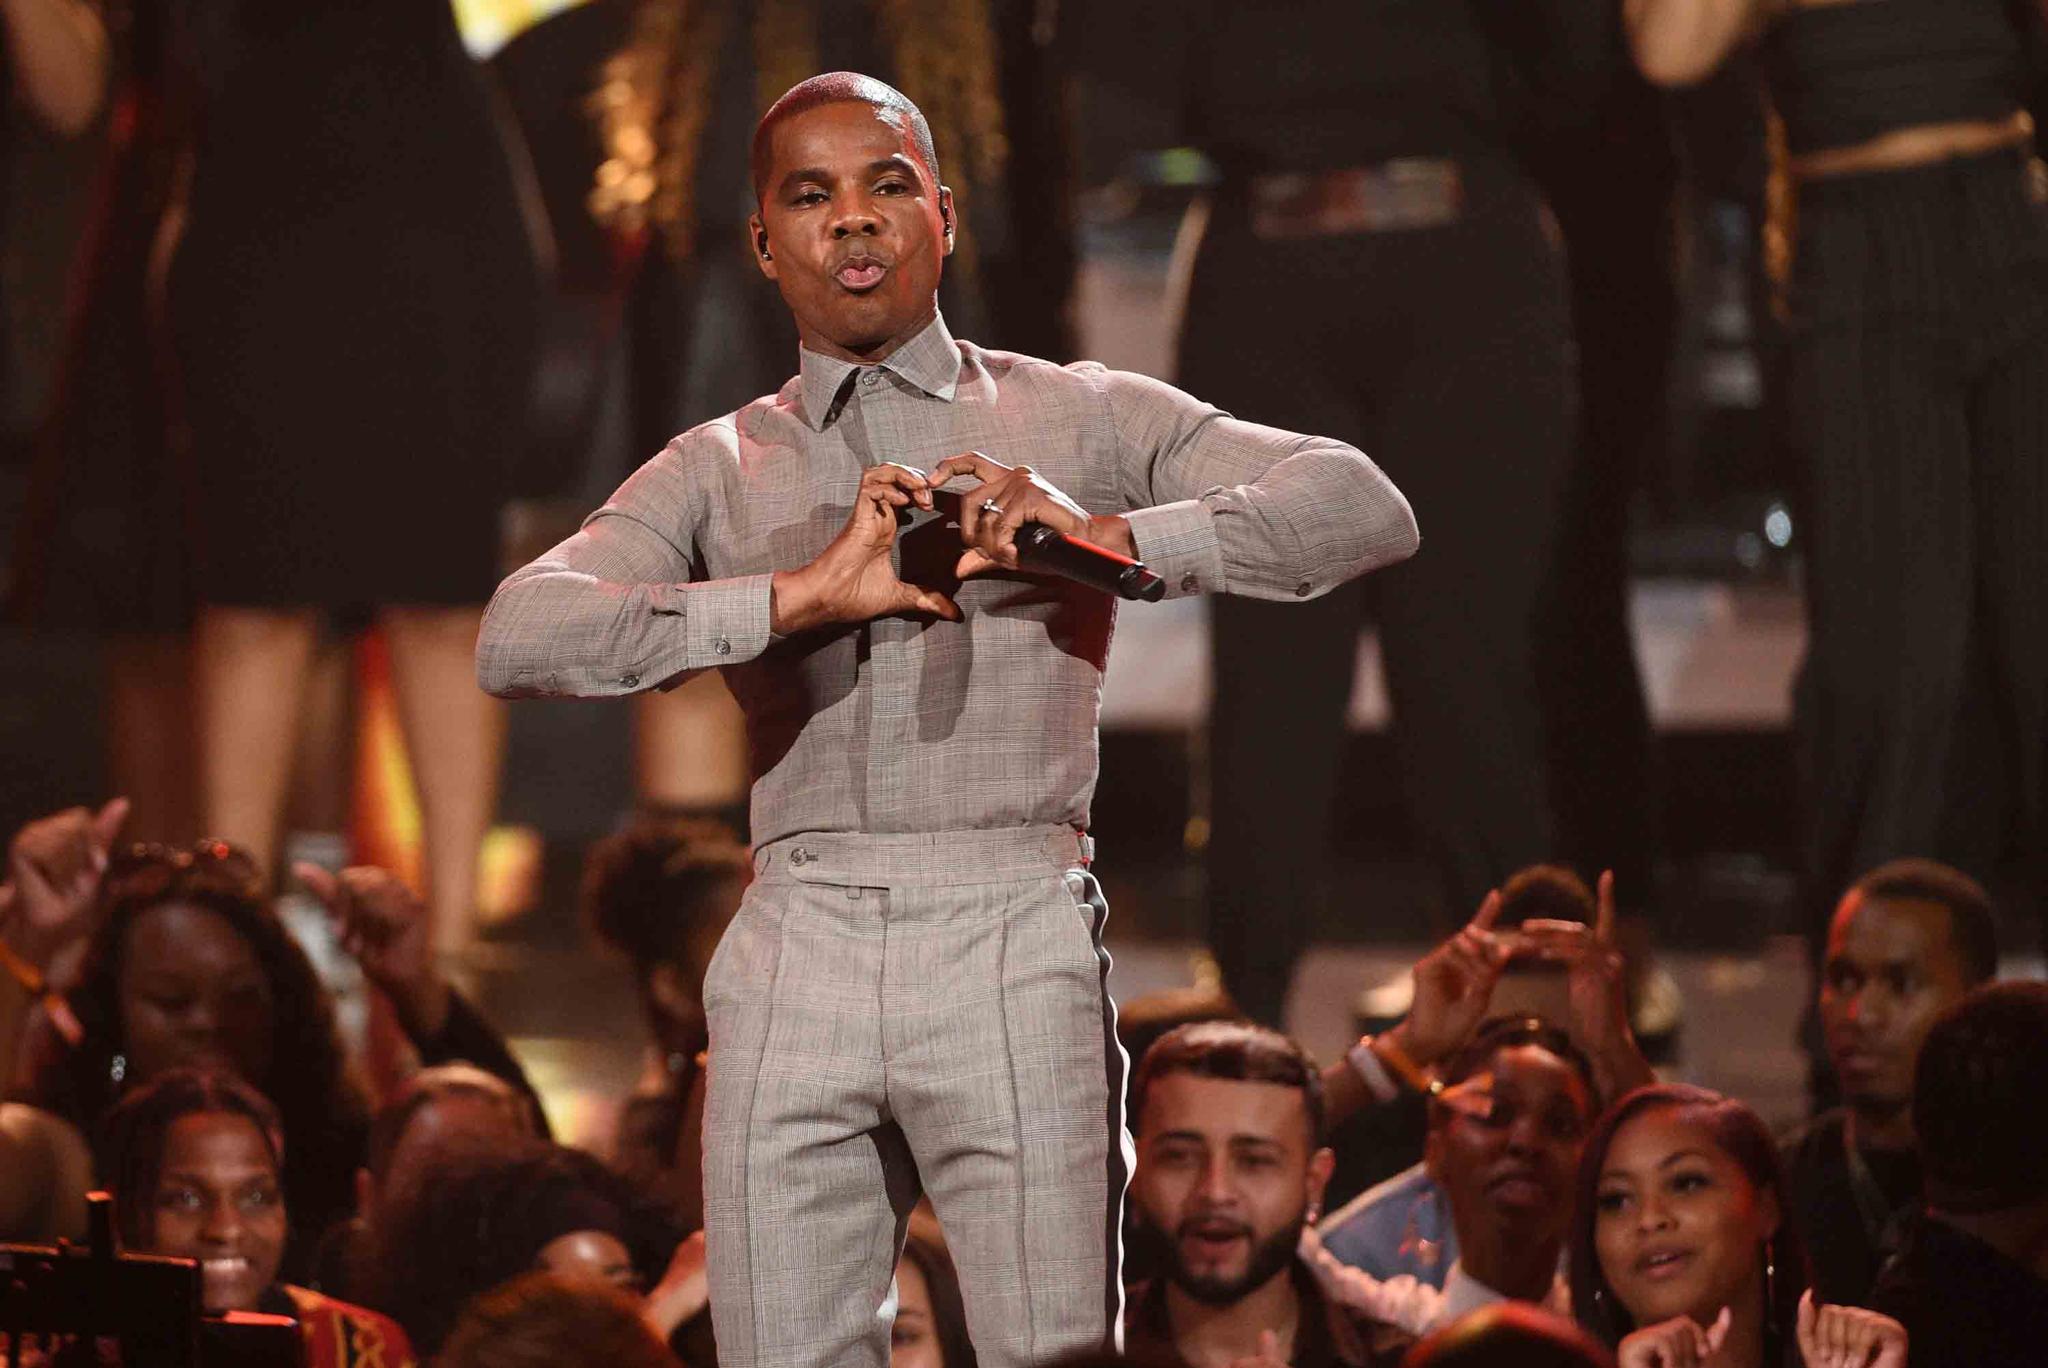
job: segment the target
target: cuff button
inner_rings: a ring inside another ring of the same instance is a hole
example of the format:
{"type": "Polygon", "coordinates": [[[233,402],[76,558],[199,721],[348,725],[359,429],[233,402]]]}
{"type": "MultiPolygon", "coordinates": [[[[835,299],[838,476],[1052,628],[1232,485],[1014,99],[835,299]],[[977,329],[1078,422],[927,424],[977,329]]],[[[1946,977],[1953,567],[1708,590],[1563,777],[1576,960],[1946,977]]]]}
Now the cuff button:
{"type": "Polygon", "coordinates": [[[1182,578],[1179,585],[1180,590],[1185,593],[1193,593],[1199,591],[1200,583],[1198,575],[1193,572],[1188,572],[1182,578]]]}
{"type": "Polygon", "coordinates": [[[1307,598],[1312,592],[1312,584],[1305,580],[1297,584],[1295,591],[1296,597],[1307,598]]]}
{"type": "Polygon", "coordinates": [[[721,637],[714,642],[713,648],[715,653],[721,656],[731,654],[731,644],[727,638],[721,637]]]}
{"type": "Polygon", "coordinates": [[[641,678],[635,673],[628,673],[620,677],[618,682],[621,686],[629,689],[638,687],[641,678]]]}

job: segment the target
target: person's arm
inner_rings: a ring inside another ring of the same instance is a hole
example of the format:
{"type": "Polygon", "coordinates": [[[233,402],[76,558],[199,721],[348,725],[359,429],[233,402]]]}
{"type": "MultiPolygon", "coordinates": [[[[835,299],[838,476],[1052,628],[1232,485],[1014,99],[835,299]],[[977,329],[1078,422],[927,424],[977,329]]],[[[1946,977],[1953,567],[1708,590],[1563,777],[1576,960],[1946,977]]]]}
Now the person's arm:
{"type": "Polygon", "coordinates": [[[109,64],[106,31],[94,9],[80,0],[0,0],[0,13],[5,19],[5,43],[28,107],[44,123],[59,133],[75,134],[84,130],[96,115],[104,98],[109,64]]]}
{"type": "Polygon", "coordinates": [[[365,976],[391,1004],[400,1027],[426,1066],[463,1060],[497,1076],[527,1096],[542,1134],[548,1129],[539,1096],[500,1033],[453,986],[440,971],[434,958],[432,925],[422,900],[400,877],[378,866],[354,866],[335,873],[306,862],[297,862],[292,872],[317,898],[335,922],[342,947],[359,964],[365,976]]]}
{"type": "Polygon", "coordinates": [[[958,621],[961,612],[946,595],[900,582],[890,562],[900,507],[931,507],[929,485],[922,473],[887,463],[865,472],[848,523],[811,563],[767,574],[691,582],[694,530],[700,523],[686,456],[679,440],[636,474],[574,535],[506,579],[486,609],[476,650],[480,687],[500,697],[567,696],[614,697],[675,682],[707,668],[738,664],[759,656],[776,636],[898,613],[921,613],[958,621]]]}
{"type": "Polygon", "coordinates": [[[1624,959],[1615,942],[1614,874],[1608,870],[1599,877],[1595,924],[1549,919],[1525,920],[1519,932],[1523,944],[1530,952],[1566,967],[1570,1019],[1567,1030],[1593,1066],[1602,1105],[1656,1081],[1654,1070],[1641,1052],[1633,1034],[1628,1011],[1624,959]]]}
{"type": "Polygon", "coordinates": [[[7,882],[0,886],[0,988],[0,1081],[13,1086],[22,1072],[22,1051],[32,1010],[42,1001],[54,1027],[67,1033],[76,1028],[61,1000],[50,993],[47,977],[61,954],[88,936],[101,880],[114,842],[129,812],[128,800],[117,797],[96,812],[79,806],[29,822],[12,838],[7,854],[7,882]]]}
{"type": "Polygon", "coordinates": [[[1218,592],[1274,600],[1316,598],[1354,577],[1413,555],[1420,544],[1416,523],[1406,498],[1362,451],[1332,438],[1297,434],[1239,420],[1160,381],[1124,372],[1101,371],[1099,381],[1118,458],[1130,539],[1137,555],[1166,580],[1168,597],[1218,592]]]}
{"type": "Polygon", "coordinates": [[[1489,894],[1470,923],[1419,960],[1413,969],[1414,995],[1409,1015],[1382,1035],[1365,1040],[1323,1071],[1326,1134],[1333,1132],[1366,1106],[1398,1096],[1394,1090],[1417,1087],[1416,1071],[1427,1070],[1462,1044],[1485,1015],[1493,991],[1513,953],[1514,941],[1493,929],[1502,905],[1498,890],[1489,894]]]}
{"type": "Polygon", "coordinates": [[[1623,15],[1634,60],[1646,79],[1665,88],[1692,85],[1710,76],[1746,38],[1751,37],[1776,7],[1778,0],[1624,0],[1623,15]]]}

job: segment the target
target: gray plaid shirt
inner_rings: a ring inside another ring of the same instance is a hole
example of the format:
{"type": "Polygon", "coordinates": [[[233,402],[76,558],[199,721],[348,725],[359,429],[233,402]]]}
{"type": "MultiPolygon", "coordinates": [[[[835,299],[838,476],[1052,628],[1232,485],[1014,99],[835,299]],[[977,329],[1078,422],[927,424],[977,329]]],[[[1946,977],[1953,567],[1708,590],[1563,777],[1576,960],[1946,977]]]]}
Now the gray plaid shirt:
{"type": "MultiPolygon", "coordinates": [[[[719,667],[747,717],[755,841],[814,831],[921,832],[1086,822],[1097,773],[1096,722],[1117,601],[1071,583],[1000,574],[968,581],[954,592],[964,623],[894,617],[778,638],[770,632],[770,576],[810,562],[846,524],[863,469],[886,460],[924,470],[970,449],[1009,465],[1027,464],[1092,514],[1126,514],[1139,553],[1177,595],[1222,591],[1267,599],[1309,598],[1415,551],[1418,534],[1406,499],[1362,453],[1343,443],[1241,422],[1159,381],[1086,363],[1063,366],[954,341],[939,318],[879,365],[861,366],[804,350],[799,375],[778,393],[675,438],[569,538],[505,580],[486,611],[476,658],[480,684],[497,696],[617,696],[673,684],[701,669],[719,667]]],[[[920,582],[944,581],[961,544],[941,523],[925,539],[899,538],[901,573],[920,582]]]]}

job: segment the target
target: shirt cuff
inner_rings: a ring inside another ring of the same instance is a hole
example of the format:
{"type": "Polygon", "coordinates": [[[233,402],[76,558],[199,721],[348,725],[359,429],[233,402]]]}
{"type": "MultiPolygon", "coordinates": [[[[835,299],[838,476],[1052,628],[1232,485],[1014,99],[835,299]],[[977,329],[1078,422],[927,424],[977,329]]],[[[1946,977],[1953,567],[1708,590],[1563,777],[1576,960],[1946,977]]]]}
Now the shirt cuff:
{"type": "Polygon", "coordinates": [[[770,644],[772,574],[763,574],[669,586],[665,594],[671,602],[656,611],[676,612],[682,619],[685,670],[695,670],[739,663],[758,657],[770,644]]]}
{"type": "Polygon", "coordinates": [[[1221,547],[1210,509],[1199,500],[1185,500],[1125,513],[1138,558],[1166,582],[1166,599],[1227,591],[1221,547]]]}

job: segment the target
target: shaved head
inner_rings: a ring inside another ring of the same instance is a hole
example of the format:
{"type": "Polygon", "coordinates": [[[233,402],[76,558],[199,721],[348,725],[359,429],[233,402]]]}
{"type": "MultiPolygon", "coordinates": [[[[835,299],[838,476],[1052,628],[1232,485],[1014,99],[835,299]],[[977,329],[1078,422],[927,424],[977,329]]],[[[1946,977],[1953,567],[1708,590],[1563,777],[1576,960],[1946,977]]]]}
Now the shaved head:
{"type": "Polygon", "coordinates": [[[936,151],[926,119],[914,103],[890,85],[860,73],[841,71],[816,75],[791,88],[769,108],[758,123],[752,139],[750,164],[753,187],[758,203],[768,189],[775,129],[788,119],[821,106],[838,103],[861,103],[900,123],[906,139],[923,162],[935,188],[940,180],[936,151]]]}

